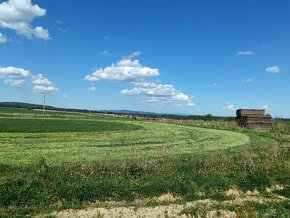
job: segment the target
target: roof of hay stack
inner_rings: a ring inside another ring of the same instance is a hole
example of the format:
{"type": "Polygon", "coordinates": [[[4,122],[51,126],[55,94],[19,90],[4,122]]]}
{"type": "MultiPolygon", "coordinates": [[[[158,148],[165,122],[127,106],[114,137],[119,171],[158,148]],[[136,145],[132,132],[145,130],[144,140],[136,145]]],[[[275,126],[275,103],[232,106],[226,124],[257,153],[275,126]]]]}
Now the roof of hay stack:
{"type": "Polygon", "coordinates": [[[236,111],[236,115],[239,116],[249,116],[253,115],[258,116],[264,116],[265,114],[265,110],[263,109],[240,109],[236,111]]]}

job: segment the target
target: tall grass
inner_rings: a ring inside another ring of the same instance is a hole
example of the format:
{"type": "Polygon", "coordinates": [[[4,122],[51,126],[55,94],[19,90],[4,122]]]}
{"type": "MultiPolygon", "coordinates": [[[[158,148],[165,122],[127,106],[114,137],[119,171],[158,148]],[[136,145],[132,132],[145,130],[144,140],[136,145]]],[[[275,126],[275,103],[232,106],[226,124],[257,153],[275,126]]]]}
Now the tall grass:
{"type": "Polygon", "coordinates": [[[112,200],[117,201],[125,200],[130,201],[136,199],[159,196],[168,192],[180,196],[185,200],[194,200],[203,198],[224,199],[219,193],[233,187],[246,191],[256,189],[261,191],[274,184],[289,185],[289,171],[288,167],[289,153],[285,148],[281,148],[276,145],[261,146],[256,144],[251,147],[237,148],[231,150],[197,155],[186,155],[182,157],[147,161],[133,160],[129,161],[100,163],[94,162],[82,165],[50,166],[42,160],[38,165],[22,167],[18,166],[10,166],[0,165],[1,180],[0,191],[0,207],[6,211],[12,208],[32,208],[35,213],[54,209],[79,208],[89,202],[112,200]],[[205,193],[204,197],[197,194],[201,192],[205,193]]]}

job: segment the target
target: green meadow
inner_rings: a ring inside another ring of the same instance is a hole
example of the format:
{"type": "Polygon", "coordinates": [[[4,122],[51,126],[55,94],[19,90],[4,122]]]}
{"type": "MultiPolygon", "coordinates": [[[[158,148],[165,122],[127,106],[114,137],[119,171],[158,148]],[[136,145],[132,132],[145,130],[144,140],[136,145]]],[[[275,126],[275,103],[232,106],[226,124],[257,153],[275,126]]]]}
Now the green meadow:
{"type": "MultiPolygon", "coordinates": [[[[284,200],[269,204],[269,210],[260,211],[254,207],[244,211],[244,215],[255,213],[258,217],[287,217],[289,210],[289,122],[278,120],[275,124],[275,129],[271,132],[264,132],[237,128],[229,121],[180,121],[172,120],[168,123],[140,120],[134,121],[129,118],[118,118],[109,116],[72,113],[48,113],[43,117],[39,111],[35,112],[31,110],[1,108],[0,113],[0,217],[28,217],[72,208],[76,209],[83,208],[97,201],[101,202],[112,201],[124,201],[130,204],[137,199],[152,199],[168,193],[179,197],[179,203],[204,199],[211,199],[220,202],[230,200],[235,197],[224,194],[227,190],[235,188],[243,192],[258,190],[261,196],[274,201],[277,197],[282,196],[284,200]],[[278,185],[283,189],[267,192],[266,189],[278,185]],[[278,210],[270,205],[280,205],[278,210]]],[[[183,212],[186,214],[202,212],[200,208],[193,208],[183,212]]],[[[234,208],[229,206],[225,209],[240,210],[248,205],[239,205],[234,208]]],[[[158,206],[158,202],[150,201],[149,206],[158,206]]]]}
{"type": "Polygon", "coordinates": [[[186,154],[198,153],[206,151],[222,149],[235,146],[243,145],[249,143],[249,137],[240,133],[236,133],[222,130],[205,129],[171,124],[141,122],[123,121],[124,122],[116,121],[88,120],[68,119],[42,118],[34,119],[0,118],[0,131],[1,148],[0,158],[2,163],[9,164],[32,164],[43,158],[50,164],[75,163],[86,163],[92,161],[111,161],[131,159],[145,159],[176,156],[186,154]]]}

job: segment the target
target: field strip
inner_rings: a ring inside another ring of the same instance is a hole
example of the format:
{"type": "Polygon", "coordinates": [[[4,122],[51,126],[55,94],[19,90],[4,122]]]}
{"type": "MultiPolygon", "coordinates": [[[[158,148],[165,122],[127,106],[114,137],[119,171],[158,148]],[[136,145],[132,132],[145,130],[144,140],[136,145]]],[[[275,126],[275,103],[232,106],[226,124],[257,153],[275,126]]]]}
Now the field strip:
{"type": "Polygon", "coordinates": [[[27,119],[27,123],[18,120],[6,118],[6,125],[0,134],[0,159],[2,163],[17,164],[32,164],[44,158],[51,164],[76,163],[86,163],[92,161],[107,161],[111,160],[115,161],[131,159],[150,159],[210,151],[243,145],[250,142],[249,137],[243,134],[229,131],[202,128],[152,122],[115,121],[85,120],[63,120],[57,119],[53,120],[41,119],[41,127],[38,122],[40,119],[27,119]],[[50,132],[41,133],[41,128],[46,128],[46,124],[50,132]],[[11,133],[4,132],[11,127],[11,133]]]}

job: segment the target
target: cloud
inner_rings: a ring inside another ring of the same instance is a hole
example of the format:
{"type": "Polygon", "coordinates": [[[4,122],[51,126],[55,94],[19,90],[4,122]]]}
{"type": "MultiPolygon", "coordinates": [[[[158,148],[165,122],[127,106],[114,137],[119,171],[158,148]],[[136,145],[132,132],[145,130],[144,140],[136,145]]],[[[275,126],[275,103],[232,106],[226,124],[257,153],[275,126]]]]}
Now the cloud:
{"type": "Polygon", "coordinates": [[[123,57],[126,58],[132,59],[141,55],[141,51],[136,51],[134,52],[128,56],[123,57]]]}
{"type": "Polygon", "coordinates": [[[8,41],[6,36],[1,33],[0,34],[0,43],[6,43],[8,41]]]}
{"type": "MultiPolygon", "coordinates": [[[[90,75],[86,75],[84,79],[90,81],[106,81],[121,82],[130,84],[135,86],[131,89],[125,89],[121,91],[121,94],[133,96],[142,96],[145,100],[145,102],[155,105],[156,104],[176,104],[174,105],[186,104],[189,106],[193,106],[195,105],[192,100],[192,97],[189,96],[176,89],[173,85],[169,85],[155,82],[148,81],[148,77],[149,78],[160,76],[159,69],[147,67],[142,65],[138,59],[135,58],[142,54],[139,50],[127,56],[124,56],[121,60],[114,64],[103,69],[101,68],[97,70],[90,75]]],[[[95,91],[95,87],[92,87],[88,90],[95,91]]]]}
{"type": "Polygon", "coordinates": [[[251,79],[246,79],[240,81],[243,83],[249,83],[254,82],[254,80],[250,78],[251,79]]]}
{"type": "Polygon", "coordinates": [[[62,95],[64,98],[68,98],[69,96],[67,94],[63,93],[62,95]]]}
{"type": "Polygon", "coordinates": [[[104,56],[110,56],[111,54],[106,50],[99,52],[99,55],[104,56]]]}
{"type": "Polygon", "coordinates": [[[53,83],[51,82],[45,77],[41,74],[40,74],[36,76],[30,73],[29,71],[22,68],[18,68],[13,66],[8,66],[10,67],[0,67],[0,78],[1,78],[5,79],[5,83],[11,86],[15,86],[20,87],[28,85],[29,81],[34,85],[32,89],[36,92],[51,92],[59,90],[51,84],[53,83]]]}
{"type": "Polygon", "coordinates": [[[267,110],[265,109],[269,109],[269,107],[266,103],[266,105],[261,106],[261,108],[267,110]]]}
{"type": "Polygon", "coordinates": [[[240,51],[236,53],[238,54],[237,55],[247,56],[254,55],[256,54],[252,51],[240,51]]]}
{"type": "Polygon", "coordinates": [[[65,33],[66,33],[66,30],[60,27],[57,28],[57,29],[62,32],[65,33]]]}
{"type": "Polygon", "coordinates": [[[29,71],[24,69],[11,66],[7,67],[0,67],[0,78],[8,77],[9,78],[21,78],[30,76],[32,74],[29,71]]]}
{"type": "Polygon", "coordinates": [[[89,91],[96,91],[96,87],[94,86],[93,86],[89,88],[89,91]]]}
{"type": "Polygon", "coordinates": [[[25,86],[26,82],[26,80],[24,79],[6,79],[5,82],[5,84],[7,84],[14,87],[21,87],[25,86]]]}
{"type": "Polygon", "coordinates": [[[237,109],[234,105],[233,103],[229,102],[228,101],[225,107],[223,107],[224,110],[233,111],[237,110],[237,109]]]}
{"type": "Polygon", "coordinates": [[[57,25],[58,25],[57,29],[62,32],[65,33],[66,33],[66,30],[62,27],[63,23],[61,20],[56,20],[57,25]]]}
{"type": "Polygon", "coordinates": [[[191,97],[175,89],[176,88],[172,85],[163,84],[150,82],[135,82],[131,83],[135,86],[133,89],[125,89],[121,91],[122,94],[134,96],[133,95],[141,96],[145,97],[145,102],[155,104],[177,104],[175,105],[182,104],[186,104],[189,106],[194,106],[194,104],[191,97]]]}
{"type": "Polygon", "coordinates": [[[41,74],[40,74],[36,76],[33,75],[32,78],[32,83],[36,85],[51,85],[52,83],[46,78],[41,74]]]}
{"type": "Polygon", "coordinates": [[[282,70],[277,66],[273,66],[271,67],[267,67],[265,70],[266,72],[271,73],[278,73],[282,70]]]}
{"type": "Polygon", "coordinates": [[[26,83],[27,77],[28,79],[31,75],[32,74],[28,71],[24,69],[11,66],[7,67],[0,67],[0,78],[4,78],[5,80],[5,84],[12,86],[20,87],[25,85],[26,83]]]}
{"type": "Polygon", "coordinates": [[[154,68],[147,67],[142,65],[137,59],[133,59],[138,53],[134,53],[128,57],[124,57],[119,61],[115,64],[113,64],[110,66],[106,67],[103,69],[101,68],[97,70],[90,75],[86,75],[84,79],[90,81],[105,81],[126,82],[134,82],[143,80],[144,78],[151,77],[155,77],[160,75],[158,69],[154,68]]]}
{"type": "Polygon", "coordinates": [[[52,86],[39,85],[35,85],[33,88],[33,91],[43,93],[49,93],[54,92],[58,90],[56,87],[52,86]]]}
{"type": "Polygon", "coordinates": [[[5,28],[15,30],[18,34],[23,35],[28,38],[33,38],[33,37],[44,40],[48,40],[50,38],[48,30],[40,26],[32,27],[31,23],[35,18],[44,16],[46,13],[45,9],[41,8],[37,5],[32,5],[31,0],[9,0],[0,4],[0,28],[5,28]]]}
{"type": "Polygon", "coordinates": [[[39,74],[36,76],[32,75],[32,83],[34,84],[33,89],[33,91],[37,92],[46,93],[54,92],[58,90],[57,88],[53,86],[51,81],[50,81],[45,77],[41,74],[39,74]]]}

